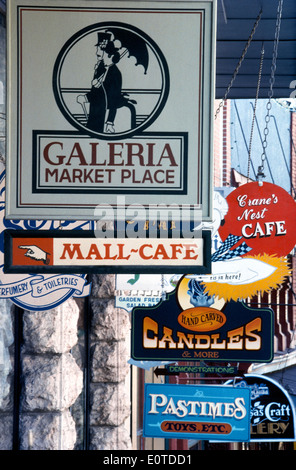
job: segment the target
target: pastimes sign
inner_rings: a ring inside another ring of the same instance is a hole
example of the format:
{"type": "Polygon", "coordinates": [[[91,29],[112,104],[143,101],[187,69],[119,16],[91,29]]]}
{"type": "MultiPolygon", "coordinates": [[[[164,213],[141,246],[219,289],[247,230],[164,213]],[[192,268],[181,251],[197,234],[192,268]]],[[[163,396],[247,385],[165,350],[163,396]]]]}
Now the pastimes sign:
{"type": "Polygon", "coordinates": [[[11,0],[8,4],[8,58],[9,62],[8,131],[8,174],[6,216],[11,219],[95,219],[96,206],[111,206],[118,210],[118,196],[125,197],[120,209],[136,203],[145,206],[159,204],[160,198],[163,205],[177,204],[187,207],[196,206],[202,210],[203,220],[209,219],[211,211],[211,155],[215,38],[215,0],[170,2],[162,1],[145,3],[112,1],[73,0],[70,5],[58,6],[53,0],[11,0]]]}
{"type": "Polygon", "coordinates": [[[143,436],[148,437],[218,440],[233,441],[248,441],[250,437],[250,391],[247,387],[242,389],[226,386],[206,386],[155,384],[145,384],[144,422],[143,427],[143,436]]]}

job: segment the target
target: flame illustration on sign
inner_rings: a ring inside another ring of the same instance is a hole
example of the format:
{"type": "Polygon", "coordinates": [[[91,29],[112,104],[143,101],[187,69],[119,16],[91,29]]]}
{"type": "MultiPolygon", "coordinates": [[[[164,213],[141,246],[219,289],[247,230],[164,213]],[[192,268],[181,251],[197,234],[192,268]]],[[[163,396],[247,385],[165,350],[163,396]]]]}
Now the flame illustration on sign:
{"type": "Polygon", "coordinates": [[[238,280],[235,283],[233,279],[231,283],[225,280],[222,282],[212,281],[205,278],[202,284],[205,288],[205,292],[210,296],[214,295],[219,298],[222,298],[226,301],[243,299],[267,292],[280,286],[284,282],[285,278],[291,275],[291,270],[287,258],[264,254],[238,260],[240,265],[248,263],[248,260],[262,262],[257,265],[265,263],[271,267],[269,275],[265,277],[259,274],[263,274],[259,271],[257,276],[252,280],[245,282],[238,280]]]}

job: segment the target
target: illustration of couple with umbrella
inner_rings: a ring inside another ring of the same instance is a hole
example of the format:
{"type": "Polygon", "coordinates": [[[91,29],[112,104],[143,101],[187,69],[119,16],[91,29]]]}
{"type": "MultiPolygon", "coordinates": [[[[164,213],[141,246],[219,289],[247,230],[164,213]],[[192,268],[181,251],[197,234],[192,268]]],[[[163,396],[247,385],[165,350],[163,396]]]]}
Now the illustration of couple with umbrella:
{"type": "Polygon", "coordinates": [[[144,40],[136,36],[129,31],[124,29],[114,27],[110,28],[106,31],[97,33],[97,40],[96,49],[97,61],[90,91],[84,95],[78,95],[77,100],[83,108],[87,121],[86,127],[90,130],[97,133],[116,133],[114,122],[116,115],[118,109],[127,106],[131,111],[131,128],[135,127],[135,118],[134,105],[137,102],[129,99],[129,95],[122,92],[122,74],[116,64],[127,54],[136,58],[136,65],[142,65],[146,74],[149,59],[147,46],[144,40]],[[89,103],[89,113],[87,113],[86,107],[86,103],[89,103]],[[115,46],[120,40],[120,47],[115,46]]]}

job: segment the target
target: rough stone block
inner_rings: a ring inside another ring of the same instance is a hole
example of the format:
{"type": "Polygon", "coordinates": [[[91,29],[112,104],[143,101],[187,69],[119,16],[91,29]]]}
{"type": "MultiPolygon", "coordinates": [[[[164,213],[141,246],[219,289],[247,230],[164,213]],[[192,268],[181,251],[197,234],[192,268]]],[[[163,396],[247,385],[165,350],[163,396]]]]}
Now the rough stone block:
{"type": "Polygon", "coordinates": [[[118,426],[124,423],[124,422],[130,414],[130,404],[126,392],[124,383],[118,384],[102,384],[92,387],[91,398],[91,405],[90,424],[93,426],[103,425],[112,426],[118,426]]]}
{"type": "Polygon", "coordinates": [[[106,341],[113,340],[117,341],[125,339],[129,333],[130,329],[130,321],[128,312],[122,309],[114,308],[114,299],[110,300],[106,299],[91,299],[91,304],[93,316],[92,317],[92,332],[95,336],[97,340],[101,340],[106,341]]]}
{"type": "Polygon", "coordinates": [[[64,410],[70,407],[76,400],[82,390],[83,384],[83,372],[80,370],[71,354],[67,353],[50,357],[38,356],[25,356],[23,359],[23,374],[24,380],[23,403],[24,410],[28,411],[45,410],[64,410]]]}
{"type": "Polygon", "coordinates": [[[75,423],[69,411],[67,411],[60,413],[50,413],[22,415],[20,424],[21,434],[20,450],[73,450],[76,442],[76,434],[75,423]]]}
{"type": "Polygon", "coordinates": [[[92,275],[90,279],[92,284],[91,293],[91,297],[100,298],[114,298],[115,292],[115,275],[113,274],[107,274],[105,275],[92,275]]]}
{"type": "Polygon", "coordinates": [[[24,326],[23,330],[24,338],[24,347],[27,352],[32,351],[35,353],[61,353],[69,351],[77,342],[77,325],[79,314],[79,308],[74,300],[70,299],[69,301],[56,308],[49,311],[33,312],[26,311],[23,316],[24,326]]]}
{"type": "Polygon", "coordinates": [[[114,427],[103,426],[99,427],[92,427],[91,431],[90,440],[90,450],[113,450],[111,451],[120,450],[131,450],[131,444],[129,434],[125,426],[121,425],[122,426],[114,427]]]}
{"type": "Polygon", "coordinates": [[[13,418],[12,414],[10,415],[4,415],[4,414],[0,416],[0,450],[12,450],[12,449],[13,441],[12,443],[13,435],[13,418]]]}
{"type": "Polygon", "coordinates": [[[92,362],[92,382],[105,382],[116,383],[124,381],[125,378],[129,370],[129,365],[127,364],[128,356],[126,345],[124,342],[116,342],[108,343],[103,341],[96,344],[93,351],[92,362]]]}

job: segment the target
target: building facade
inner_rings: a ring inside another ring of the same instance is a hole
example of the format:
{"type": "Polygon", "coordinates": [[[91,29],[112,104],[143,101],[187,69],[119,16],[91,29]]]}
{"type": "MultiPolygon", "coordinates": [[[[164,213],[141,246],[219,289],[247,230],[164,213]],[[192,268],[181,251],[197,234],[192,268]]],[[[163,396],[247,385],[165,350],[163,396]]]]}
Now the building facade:
{"type": "MultiPolygon", "coordinates": [[[[88,275],[87,281],[91,286],[90,295],[81,299],[73,297],[52,310],[35,312],[22,309],[10,300],[0,299],[0,381],[0,450],[196,450],[225,448],[229,449],[246,448],[241,444],[213,444],[199,440],[144,438],[142,433],[143,417],[144,383],[164,383],[165,379],[156,375],[153,367],[141,368],[130,364],[131,317],[129,311],[115,306],[116,290],[116,275],[88,275]]],[[[214,187],[226,197],[231,190],[250,180],[255,180],[262,150],[262,128],[264,121],[266,102],[260,100],[256,116],[251,162],[248,153],[254,105],[250,100],[235,100],[226,102],[217,115],[214,131],[214,187]]],[[[294,362],[296,310],[295,291],[295,256],[293,252],[289,255],[293,274],[280,288],[260,297],[249,299],[249,305],[271,307],[275,314],[275,359],[273,365],[256,367],[250,364],[251,370],[262,370],[267,374],[276,374],[279,362],[282,382],[292,395],[296,395],[293,378],[294,362]]],[[[272,123],[272,142],[267,148],[266,180],[284,187],[295,199],[296,175],[296,121],[295,114],[274,101],[272,123]]],[[[0,146],[1,173],[3,178],[5,174],[5,15],[2,10],[0,29],[0,118],[1,133],[0,146]]],[[[200,376],[186,373],[170,378],[170,383],[200,383],[200,376]]],[[[2,211],[6,200],[1,199],[2,211]]]]}

